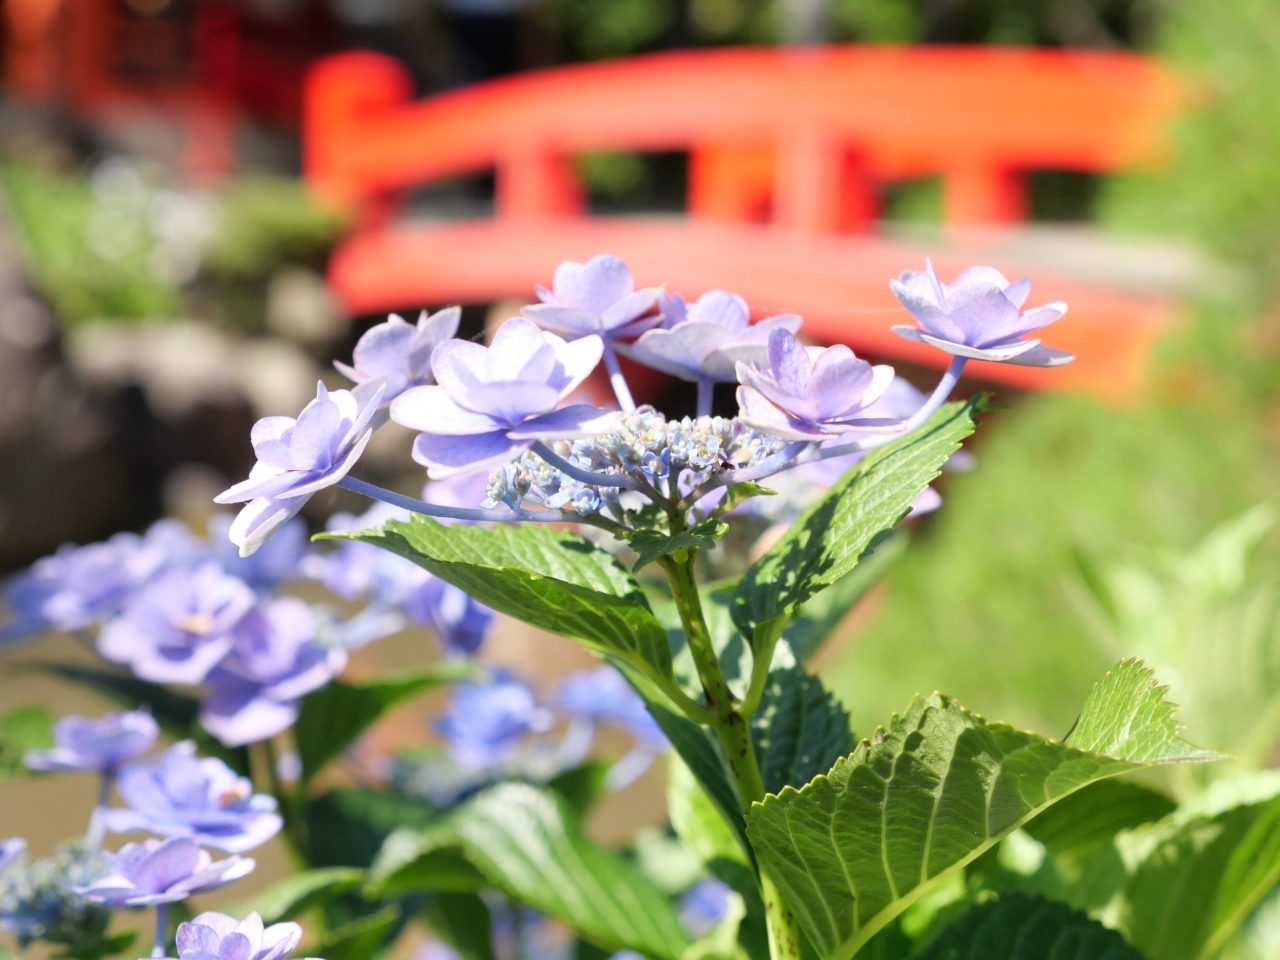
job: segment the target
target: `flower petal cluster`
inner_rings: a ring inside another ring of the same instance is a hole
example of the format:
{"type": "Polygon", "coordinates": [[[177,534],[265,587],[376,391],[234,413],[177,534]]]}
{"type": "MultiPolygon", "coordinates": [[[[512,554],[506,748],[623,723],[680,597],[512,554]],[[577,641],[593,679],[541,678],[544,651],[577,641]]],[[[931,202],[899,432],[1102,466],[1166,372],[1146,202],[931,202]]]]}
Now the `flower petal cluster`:
{"type": "Polygon", "coordinates": [[[262,418],[254,426],[250,437],[258,460],[247,479],[216,496],[215,502],[226,504],[249,501],[232,524],[228,535],[244,557],[253,553],[272,534],[297,513],[315,492],[337,483],[352,469],[373,434],[370,424],[386,390],[382,384],[370,395],[357,398],[352,392],[343,390],[328,391],[322,382],[317,387],[317,396],[297,418],[278,416],[262,418]]]}
{"type": "Polygon", "coordinates": [[[29,769],[40,771],[86,771],[113,772],[123,764],[144,754],[154,745],[159,733],[159,726],[149,712],[143,711],[112,712],[99,718],[72,715],[61,718],[53,727],[54,747],[50,749],[28,751],[23,761],[29,769]]]}
{"type": "Polygon", "coordinates": [[[546,732],[553,725],[554,717],[551,711],[539,705],[531,689],[508,674],[499,671],[486,683],[464,683],[456,685],[447,712],[436,721],[436,728],[454,759],[463,767],[476,770],[494,766],[511,756],[527,734],[546,732]]]}
{"type": "Polygon", "coordinates": [[[316,645],[316,619],[309,605],[294,597],[282,597],[263,603],[249,613],[236,628],[232,650],[208,676],[209,694],[202,703],[200,721],[205,728],[227,746],[239,746],[269,738],[291,726],[299,714],[301,696],[324,685],[346,667],[347,654],[341,649],[316,645]]]}
{"type": "Polygon", "coordinates": [[[134,591],[151,579],[173,559],[194,553],[199,544],[180,520],[161,520],[151,526],[145,534],[119,533],[104,542],[81,546],[66,544],[9,581],[4,592],[7,605],[17,614],[17,621],[0,628],[0,636],[15,636],[48,628],[69,631],[86,628],[116,613],[134,591]]]}
{"type": "Polygon", "coordinates": [[[207,912],[179,925],[176,934],[176,943],[179,960],[279,960],[293,950],[301,939],[303,929],[295,922],[284,922],[265,927],[258,912],[252,912],[241,922],[221,913],[207,912]]]}
{"type": "Polygon", "coordinates": [[[461,308],[454,306],[430,315],[423,309],[416,324],[411,324],[397,314],[390,314],[385,322],[372,327],[361,336],[354,349],[352,366],[337,361],[333,364],[338,371],[368,392],[374,391],[379,383],[385,386],[381,403],[387,403],[412,386],[434,383],[430,365],[433,351],[442,343],[455,336],[461,319],[461,308]]]}
{"type": "Polygon", "coordinates": [[[664,752],[669,746],[668,740],[646,708],[643,701],[614,667],[601,666],[593,669],[575,671],[562,679],[551,702],[554,709],[569,717],[582,719],[594,725],[612,726],[629,734],[641,748],[654,752],[664,752]]]}
{"type": "Polygon", "coordinates": [[[857,358],[847,346],[805,347],[786,329],[775,329],[769,336],[767,364],[738,363],[737,371],[740,384],[737,394],[742,422],[760,431],[791,440],[818,440],[855,430],[894,429],[895,420],[868,417],[865,411],[885,393],[895,374],[888,365],[873,365],[857,358]]]}
{"type": "Polygon", "coordinates": [[[243,581],[227,575],[218,563],[210,561],[192,570],[182,567],[170,569],[138,593],[126,605],[122,614],[103,627],[97,642],[98,651],[109,660],[128,665],[138,677],[160,683],[199,684],[217,662],[232,649],[232,631],[253,606],[257,596],[243,581]]]}
{"type": "Polygon", "coordinates": [[[966,268],[951,285],[941,283],[928,260],[925,271],[907,271],[889,283],[894,294],[921,326],[896,325],[891,328],[899,336],[928,344],[960,357],[1032,366],[1058,367],[1074,359],[1071,354],[1041,346],[1039,339],[1025,340],[1020,338],[1055,321],[1067,312],[1066,303],[1056,302],[1025,311],[1020,311],[1031,289],[1029,277],[1010,283],[998,270],[984,265],[966,268]]]}
{"type": "Polygon", "coordinates": [[[768,339],[773,329],[784,329],[794,334],[802,326],[802,318],[793,314],[772,316],[752,326],[747,303],[741,296],[721,290],[712,290],[687,307],[677,295],[664,300],[663,327],[646,331],[634,344],[618,346],[619,352],[643,364],[688,381],[708,380],[719,382],[736,381],[736,362],[764,361],[768,339]]]}
{"type": "Polygon", "coordinates": [[[584,381],[601,359],[604,344],[598,337],[585,337],[570,343],[522,318],[510,318],[499,328],[490,347],[454,339],[436,348],[431,362],[437,385],[412,387],[391,404],[391,419],[420,433],[413,446],[413,458],[425,466],[434,480],[489,469],[512,460],[538,440],[589,436],[608,426],[615,414],[587,405],[558,406],[584,381]]]}
{"type": "Polygon", "coordinates": [[[522,313],[543,328],[570,340],[595,334],[612,338],[632,336],[662,320],[660,315],[646,316],[657,302],[661,288],[635,290],[633,276],[624,262],[616,256],[601,253],[584,264],[571,261],[561,263],[553,276],[553,289],[537,286],[537,293],[542,303],[524,307],[522,313]]]}
{"type": "Polygon", "coordinates": [[[218,889],[252,872],[256,865],[253,859],[234,856],[216,862],[192,840],[185,838],[153,839],[139,843],[128,843],[118,853],[108,855],[115,872],[84,887],[79,891],[90,899],[111,904],[117,907],[141,907],[184,900],[192,894],[218,889]]]}
{"type": "Polygon", "coordinates": [[[183,740],[154,759],[126,767],[117,777],[117,790],[128,807],[106,810],[102,819],[107,830],[118,833],[140,830],[168,837],[187,837],[204,845],[230,853],[242,853],[260,845],[278,833],[284,823],[276,810],[276,799],[264,794],[253,794],[251,781],[238,776],[219,759],[196,757],[194,742],[183,740]]]}

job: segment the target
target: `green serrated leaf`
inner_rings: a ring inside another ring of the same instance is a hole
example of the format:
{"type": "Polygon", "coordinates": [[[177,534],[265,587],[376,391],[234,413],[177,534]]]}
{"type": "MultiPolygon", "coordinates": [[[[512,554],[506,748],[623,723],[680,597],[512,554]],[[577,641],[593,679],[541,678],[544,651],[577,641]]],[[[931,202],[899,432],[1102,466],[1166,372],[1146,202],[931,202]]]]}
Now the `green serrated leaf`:
{"type": "Polygon", "coordinates": [[[912,960],[1042,960],[1144,960],[1143,954],[1129,945],[1121,935],[1069,906],[1026,893],[1010,892],[974,905],[944,927],[930,943],[912,955],[912,960]]]}
{"type": "Polygon", "coordinates": [[[30,775],[24,761],[26,753],[31,750],[45,749],[53,746],[52,728],[54,721],[53,713],[43,706],[36,703],[17,707],[0,716],[0,781],[24,778],[30,775]]]}
{"type": "Polygon", "coordinates": [[[235,917],[247,916],[251,912],[257,912],[267,925],[291,919],[329,898],[356,888],[364,882],[365,871],[355,868],[336,867],[303,871],[276,883],[255,897],[220,907],[220,911],[235,917]]]}
{"type": "Polygon", "coordinates": [[[1280,880],[1280,786],[1274,771],[1251,779],[1272,796],[1256,800],[1246,792],[1239,797],[1242,802],[1219,809],[1208,808],[1199,813],[1192,804],[1153,826],[1119,839],[1120,853],[1131,866],[1130,875],[1122,893],[1121,928],[1133,943],[1155,960],[1187,960],[1215,955],[1241,925],[1250,912],[1280,880]]]}
{"type": "Polygon", "coordinates": [[[724,496],[714,509],[713,516],[719,517],[729,513],[746,500],[756,496],[776,496],[776,491],[765,487],[751,481],[729,484],[724,496]]]}
{"type": "Polygon", "coordinates": [[[427,668],[387,675],[356,682],[334,681],[303,697],[298,719],[294,726],[294,737],[303,768],[303,781],[307,782],[391,707],[436,687],[472,675],[474,669],[464,662],[445,661],[427,668]]]}
{"type": "Polygon", "coordinates": [[[671,824],[681,842],[705,863],[720,858],[745,861],[741,842],[682,759],[677,755],[667,760],[667,808],[671,824]]]}
{"type": "Polygon", "coordinates": [[[326,534],[331,538],[355,539],[381,546],[411,560],[496,610],[538,627],[575,639],[600,652],[621,658],[659,684],[673,685],[670,652],[665,631],[654,617],[641,588],[613,556],[572,533],[533,524],[518,526],[500,524],[492,529],[468,525],[445,526],[416,514],[409,523],[393,521],[380,528],[348,534],[326,534]]]}
{"type": "Polygon", "coordinates": [[[1105,732],[1106,755],[981,719],[944,694],[916,699],[904,714],[799,791],[789,787],[751,808],[747,832],[762,866],[776,884],[822,957],[848,960],[873,935],[923,895],[1059,799],[1092,782],[1146,765],[1204,759],[1206,753],[1180,740],[1171,703],[1155,711],[1114,699],[1115,690],[1130,689],[1147,706],[1154,681],[1152,670],[1128,660],[1101,680],[1088,700],[1077,729],[1105,732]],[[1126,733],[1117,732],[1120,717],[1132,718],[1126,733]]]}
{"type": "Polygon", "coordinates": [[[782,637],[790,646],[797,660],[804,662],[814,655],[853,607],[886,575],[890,566],[902,555],[910,538],[905,531],[895,531],[878,545],[872,554],[858,563],[853,570],[797,608],[783,630],[782,637]]]}
{"type": "Polygon", "coordinates": [[[1103,780],[1085,787],[1066,797],[1025,826],[1026,833],[1045,846],[1047,853],[1055,856],[1108,842],[1123,830],[1129,830],[1161,819],[1174,811],[1176,803],[1165,794],[1151,788],[1124,780],[1103,780]]]}
{"type": "Polygon", "coordinates": [[[709,518],[689,529],[670,537],[656,530],[640,530],[633,534],[628,542],[638,558],[632,569],[634,573],[660,557],[682,550],[701,548],[714,549],[715,543],[729,528],[727,523],[715,518],[709,518]]]}
{"type": "Polygon", "coordinates": [[[689,941],[665,896],[647,882],[632,865],[588,840],[552,792],[519,783],[506,783],[485,790],[453,810],[446,818],[417,835],[418,850],[411,849],[413,839],[406,831],[393,836],[371,872],[373,884],[393,884],[415,865],[415,856],[427,856],[445,849],[458,849],[490,883],[503,889],[508,895],[570,925],[583,936],[608,950],[630,949],[660,960],[677,960],[689,941]]]}
{"type": "Polygon", "coordinates": [[[751,719],[751,733],[766,792],[777,793],[785,786],[800,787],[829,770],[839,758],[853,751],[855,744],[848,713],[836,698],[824,689],[821,681],[798,666],[771,670],[760,704],[751,719]]]}
{"type": "Polygon", "coordinates": [[[491,917],[487,906],[479,896],[473,893],[439,893],[430,899],[423,911],[423,917],[430,929],[456,949],[464,960],[494,960],[491,933],[491,917]]]}
{"type": "Polygon", "coordinates": [[[733,617],[744,637],[754,637],[757,626],[783,616],[851,571],[909,511],[914,500],[939,473],[943,464],[975,428],[975,416],[982,408],[981,397],[967,402],[946,404],[918,432],[875,450],[849,470],[825,496],[799,517],[785,535],[758,561],[747,570],[734,593],[733,617]]]}

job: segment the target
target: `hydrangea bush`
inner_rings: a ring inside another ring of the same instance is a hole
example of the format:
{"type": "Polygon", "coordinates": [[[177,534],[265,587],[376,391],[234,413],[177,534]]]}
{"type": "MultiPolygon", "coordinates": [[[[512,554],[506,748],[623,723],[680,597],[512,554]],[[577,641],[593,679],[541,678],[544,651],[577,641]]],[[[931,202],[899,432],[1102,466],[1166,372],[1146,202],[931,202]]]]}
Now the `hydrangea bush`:
{"type": "Polygon", "coordinates": [[[111,664],[48,668],[122,701],[124,712],[41,723],[38,707],[8,715],[0,731],[0,761],[27,743],[26,775],[93,772],[102,786],[82,839],[35,863],[18,837],[0,845],[0,921],[24,944],[41,939],[82,960],[128,951],[133,934],[110,931],[113,910],[154,910],[154,958],[280,960],[305,936],[294,916],[310,917],[307,950],[327,960],[370,960],[395,946],[411,920],[432,932],[423,959],[648,957],[654,960],[849,960],[856,957],[1193,958],[1237,948],[1243,921],[1280,878],[1280,783],[1257,781],[1183,804],[1117,774],[1218,757],[1183,741],[1165,690],[1142,663],[1126,659],[1098,682],[1061,740],[985,720],[941,692],[919,697],[862,741],[850,729],[847,711],[804,664],[905,543],[902,520],[940,505],[931,483],[941,470],[973,467],[961,444],[975,429],[985,398],[948,402],[969,359],[1056,367],[1072,358],[1029,338],[1066,312],[1063,303],[1023,310],[1031,285],[976,266],[945,285],[929,265],[890,283],[916,324],[893,329],[951,355],[944,375],[927,395],[845,347],[803,342],[801,317],[781,314],[753,324],[742,297],[715,290],[691,302],[661,287],[640,288],[615,256],[563,264],[537,302],[499,327],[488,346],[457,339],[457,309],[374,326],[339,369],[352,389],[326,389],[295,418],[266,417],[251,432],[257,465],[217,500],[243,507],[213,520],[207,541],[175,521],[49,556],[9,582],[7,640],[50,629],[76,634],[111,664]],[[497,613],[581,642],[603,662],[544,691],[475,658],[497,613]],[[642,829],[619,851],[595,843],[582,821],[603,795],[626,787],[665,754],[669,829],[642,829]],[[372,432],[390,420],[416,431],[411,456],[428,471],[421,500],[379,488],[353,475],[372,432]],[[390,707],[444,685],[450,689],[430,745],[380,757],[358,739],[390,707]],[[357,679],[344,674],[349,653],[414,623],[436,634],[437,653],[414,671],[357,679]],[[192,917],[188,902],[252,872],[251,851],[279,836],[300,869],[256,898],[192,917]],[[618,355],[697,383],[697,416],[675,419],[633,401],[618,355]],[[335,485],[376,501],[364,515],[337,514],[311,546],[296,515],[316,492],[335,485]],[[735,384],[738,416],[712,416],[715,385],[735,384]],[[629,745],[601,752],[595,734],[611,728],[629,745]],[[335,602],[311,603],[301,581],[323,584],[335,602]],[[110,852],[107,836],[144,834],[110,852]]]}

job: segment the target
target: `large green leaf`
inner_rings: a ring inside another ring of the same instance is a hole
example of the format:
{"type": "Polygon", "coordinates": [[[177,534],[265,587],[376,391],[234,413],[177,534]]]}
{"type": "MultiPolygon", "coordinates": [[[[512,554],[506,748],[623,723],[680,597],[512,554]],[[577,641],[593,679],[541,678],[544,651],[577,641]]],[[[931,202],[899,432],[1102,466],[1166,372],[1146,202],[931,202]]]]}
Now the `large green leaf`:
{"type": "Polygon", "coordinates": [[[427,668],[377,677],[352,683],[333,681],[303,698],[300,713],[294,727],[294,737],[303,768],[303,781],[308,781],[392,706],[442,684],[469,676],[473,669],[465,662],[446,661],[427,668]]]}
{"type": "Polygon", "coordinates": [[[1085,787],[1063,799],[1026,826],[1026,832],[1045,847],[1050,856],[1096,847],[1109,841],[1123,830],[1129,830],[1161,819],[1176,810],[1176,803],[1165,794],[1143,785],[1124,780],[1103,780],[1085,787]]]}
{"type": "Polygon", "coordinates": [[[200,703],[197,698],[177,693],[165,687],[119,671],[69,664],[49,663],[39,665],[40,669],[84,686],[132,709],[144,706],[148,708],[159,724],[171,734],[182,737],[189,736],[199,714],[200,703]]]}
{"type": "Polygon", "coordinates": [[[491,919],[489,909],[482,899],[475,893],[439,893],[430,898],[423,910],[423,917],[431,930],[454,947],[465,960],[494,960],[491,932],[491,919]]]}
{"type": "Polygon", "coordinates": [[[587,839],[553,793],[524,784],[509,782],[482,792],[455,809],[444,820],[415,835],[405,832],[393,836],[371,872],[375,884],[395,885],[397,874],[414,868],[415,861],[444,849],[458,849],[494,885],[514,898],[564,922],[601,947],[613,950],[630,949],[660,960],[677,960],[689,941],[667,899],[641,876],[637,868],[587,839]]]}
{"type": "Polygon", "coordinates": [[[1121,935],[1069,906],[1026,893],[1011,892],[974,905],[942,929],[932,941],[912,955],[912,960],[1144,960],[1143,955],[1127,943],[1121,935]]]}
{"type": "MultiPolygon", "coordinates": [[[[1227,941],[1262,898],[1280,882],[1280,774],[1273,772],[1246,779],[1244,786],[1260,785],[1265,798],[1251,802],[1247,794],[1225,809],[1217,809],[1212,787],[1206,803],[1189,805],[1158,824],[1120,839],[1119,847],[1132,872],[1122,894],[1121,927],[1131,940],[1154,960],[1184,960],[1212,956],[1227,941]]],[[[1237,785],[1223,782],[1215,788],[1229,788],[1237,785]]]]}
{"type": "Polygon", "coordinates": [[[350,921],[329,932],[316,946],[315,952],[328,960],[370,960],[381,951],[390,939],[401,919],[401,912],[398,907],[390,905],[376,912],[350,921]]]}
{"type": "Polygon", "coordinates": [[[602,653],[617,656],[658,683],[672,685],[671,655],[665,631],[655,618],[641,589],[614,557],[575,534],[536,524],[514,525],[500,524],[491,529],[472,525],[445,526],[417,514],[408,522],[393,521],[377,529],[348,534],[327,534],[334,538],[356,539],[379,545],[411,560],[494,609],[535,626],[582,642],[602,653]]]}
{"type": "Polygon", "coordinates": [[[733,617],[744,637],[754,638],[757,626],[789,614],[792,610],[851,571],[909,511],[914,500],[938,474],[943,464],[975,428],[975,416],[982,408],[981,397],[968,402],[946,404],[916,433],[872,451],[835,483],[827,494],[799,517],[784,536],[746,572],[735,591],[733,617]]]}
{"type": "Polygon", "coordinates": [[[848,713],[836,698],[824,689],[819,678],[807,674],[803,667],[797,665],[771,670],[761,701],[751,720],[751,732],[766,792],[776,793],[786,786],[801,787],[817,776],[828,771],[839,758],[851,752],[855,745],[848,713]]]}
{"type": "Polygon", "coordinates": [[[256,911],[267,925],[294,918],[320,902],[360,886],[365,876],[365,870],[345,867],[328,868],[302,871],[276,883],[253,898],[222,906],[220,911],[240,918],[256,911]]]}
{"type": "Polygon", "coordinates": [[[437,815],[430,807],[390,792],[368,789],[329,790],[302,805],[305,840],[303,855],[309,867],[366,867],[371,864],[389,835],[402,827],[423,827],[437,815]]]}
{"type": "Polygon", "coordinates": [[[1059,799],[1095,781],[1149,764],[1206,759],[1206,753],[1179,740],[1172,705],[1164,702],[1150,670],[1135,661],[1125,661],[1096,685],[1076,728],[1087,742],[1105,742],[1110,752],[1104,755],[982,719],[941,693],[916,699],[904,714],[799,791],[789,787],[751,808],[747,832],[757,855],[821,956],[846,960],[888,922],[930,890],[1059,799]],[[1137,690],[1139,704],[1120,699],[1119,692],[1137,690]],[[1161,710],[1148,710],[1152,690],[1161,710]]]}

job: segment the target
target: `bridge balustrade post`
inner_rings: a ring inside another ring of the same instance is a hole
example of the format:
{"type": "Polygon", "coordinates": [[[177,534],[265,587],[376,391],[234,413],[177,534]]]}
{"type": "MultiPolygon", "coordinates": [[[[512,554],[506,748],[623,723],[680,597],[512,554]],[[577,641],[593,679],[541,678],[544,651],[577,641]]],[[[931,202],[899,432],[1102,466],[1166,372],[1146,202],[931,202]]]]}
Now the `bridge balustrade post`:
{"type": "Polygon", "coordinates": [[[1027,219],[1028,211],[1024,179],[1021,174],[992,162],[971,161],[944,171],[942,210],[943,222],[950,224],[995,224],[1019,222],[1027,219]]]}
{"type": "Polygon", "coordinates": [[[498,217],[521,219],[538,219],[579,214],[584,210],[585,202],[581,188],[568,158],[544,144],[516,143],[506,148],[498,158],[495,173],[495,210],[498,217]]]}
{"type": "Polygon", "coordinates": [[[827,131],[810,127],[785,132],[779,140],[775,175],[773,214],[776,223],[807,232],[826,233],[866,230],[876,214],[878,205],[875,190],[865,163],[855,148],[827,131]]]}

